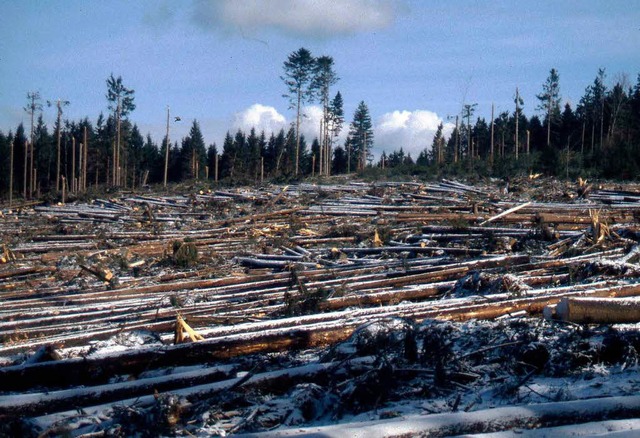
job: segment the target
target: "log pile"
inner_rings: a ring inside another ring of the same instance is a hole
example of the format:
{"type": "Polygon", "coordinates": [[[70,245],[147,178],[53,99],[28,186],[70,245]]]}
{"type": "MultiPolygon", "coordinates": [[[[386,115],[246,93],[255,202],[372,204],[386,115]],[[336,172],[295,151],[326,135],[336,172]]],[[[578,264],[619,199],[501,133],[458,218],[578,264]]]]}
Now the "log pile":
{"type": "MultiPolygon", "coordinates": [[[[446,321],[449,328],[468,321],[542,316],[572,323],[639,323],[637,298],[640,294],[637,219],[640,215],[640,195],[631,188],[590,187],[588,194],[571,195],[576,189],[550,181],[505,195],[497,185],[470,185],[444,179],[438,183],[344,183],[200,191],[184,195],[123,194],[117,197],[63,205],[30,205],[17,210],[3,209],[0,274],[0,418],[27,418],[37,432],[55,431],[62,423],[71,430],[84,430],[80,425],[71,426],[74,409],[93,409],[113,419],[126,413],[114,408],[117,401],[146,400],[135,409],[158,409],[159,393],[181,394],[185,400],[169,403],[187,418],[224,394],[251,391],[287,379],[287,388],[324,382],[339,368],[346,380],[368,379],[375,368],[380,379],[385,370],[363,355],[346,369],[337,350],[352,344],[363,326],[391,320],[430,327],[433,320],[446,321]],[[305,365],[292,359],[285,367],[261,366],[265,374],[246,377],[246,363],[274,355],[295,355],[302,351],[334,351],[333,358],[305,365]]],[[[437,388],[480,380],[485,368],[440,370],[437,363],[423,370],[414,359],[405,371],[413,377],[422,373],[438,381],[437,388]]],[[[247,412],[232,416],[225,433],[258,430],[259,413],[247,412]]],[[[6,427],[24,427],[23,420],[6,427]]]]}

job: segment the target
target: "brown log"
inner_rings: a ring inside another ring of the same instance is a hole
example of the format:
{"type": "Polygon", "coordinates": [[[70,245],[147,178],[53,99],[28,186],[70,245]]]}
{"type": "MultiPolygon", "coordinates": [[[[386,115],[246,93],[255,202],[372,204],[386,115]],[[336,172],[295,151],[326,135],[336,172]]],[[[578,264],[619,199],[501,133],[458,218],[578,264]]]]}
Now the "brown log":
{"type": "Polygon", "coordinates": [[[84,265],[80,264],[79,267],[95,276],[102,281],[110,282],[114,279],[114,275],[112,271],[106,267],[100,266],[92,266],[84,265]]]}
{"type": "Polygon", "coordinates": [[[573,297],[569,298],[563,298],[556,306],[556,314],[559,319],[566,321],[585,324],[592,323],[606,324],[635,323],[640,322],[640,298],[602,298],[580,297],[573,297]]]}

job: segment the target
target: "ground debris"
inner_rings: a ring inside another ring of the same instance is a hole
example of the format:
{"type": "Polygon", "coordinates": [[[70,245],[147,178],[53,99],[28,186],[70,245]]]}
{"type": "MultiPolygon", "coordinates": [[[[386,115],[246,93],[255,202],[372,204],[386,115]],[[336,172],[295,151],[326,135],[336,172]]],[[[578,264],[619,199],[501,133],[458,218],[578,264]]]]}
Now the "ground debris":
{"type": "Polygon", "coordinates": [[[539,177],[532,179],[515,177],[506,184],[496,181],[382,182],[370,183],[335,179],[323,184],[270,185],[229,189],[180,186],[183,192],[158,194],[112,193],[109,199],[31,206],[5,213],[0,226],[4,236],[0,270],[0,417],[21,418],[0,426],[0,434],[9,434],[145,436],[223,435],[379,419],[396,420],[418,413],[470,412],[497,407],[628,395],[638,390],[639,321],[634,319],[601,324],[593,320],[577,323],[539,318],[543,310],[574,299],[603,304],[612,299],[629,306],[640,293],[638,258],[640,195],[628,188],[602,183],[575,184],[539,177]],[[192,342],[174,342],[178,314],[193,329],[192,342]]]}

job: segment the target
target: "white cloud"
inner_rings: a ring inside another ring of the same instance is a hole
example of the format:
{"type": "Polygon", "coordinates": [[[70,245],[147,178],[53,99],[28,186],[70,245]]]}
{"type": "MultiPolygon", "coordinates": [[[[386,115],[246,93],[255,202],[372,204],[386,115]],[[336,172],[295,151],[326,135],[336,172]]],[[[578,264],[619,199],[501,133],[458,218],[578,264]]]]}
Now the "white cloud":
{"type": "MultiPolygon", "coordinates": [[[[273,107],[257,103],[235,114],[233,118],[232,129],[234,131],[240,129],[247,134],[254,127],[258,133],[264,130],[267,136],[273,133],[277,134],[282,128],[286,131],[295,124],[295,113],[291,113],[291,119],[288,119],[273,107]]],[[[300,131],[309,146],[318,135],[320,128],[320,121],[322,117],[322,108],[316,105],[302,108],[300,124],[300,131]]]]}
{"type": "MultiPolygon", "coordinates": [[[[318,137],[320,129],[320,122],[323,114],[321,106],[313,105],[303,108],[303,114],[301,118],[300,132],[304,135],[307,143],[310,146],[314,138],[318,137]]],[[[293,123],[295,123],[295,113],[293,116],[293,123]]]]}
{"type": "Polygon", "coordinates": [[[222,28],[243,33],[250,33],[267,29],[273,29],[299,37],[328,37],[377,30],[390,26],[394,21],[401,3],[391,0],[221,0],[200,0],[195,3],[193,19],[198,25],[210,30],[222,28]]]}
{"type": "Polygon", "coordinates": [[[375,137],[374,150],[377,156],[383,151],[389,153],[403,148],[406,153],[410,153],[414,161],[423,150],[431,145],[439,124],[443,122],[445,136],[451,132],[453,128],[453,124],[444,122],[436,113],[426,110],[420,110],[410,111],[404,110],[400,111],[396,110],[382,115],[374,126],[374,133],[375,137]]]}
{"type": "MultiPolygon", "coordinates": [[[[439,124],[443,122],[445,138],[451,133],[454,127],[453,123],[445,123],[436,113],[426,110],[409,111],[405,110],[397,110],[381,115],[374,124],[374,154],[377,158],[384,150],[388,154],[401,148],[415,160],[426,147],[430,147],[439,124]]],[[[264,130],[267,136],[282,129],[288,130],[295,122],[295,112],[288,118],[281,114],[273,107],[256,103],[234,115],[232,126],[232,131],[239,129],[247,134],[254,127],[258,133],[264,130]]],[[[309,146],[319,134],[322,111],[321,106],[312,105],[303,108],[302,112],[300,130],[309,146]]],[[[343,145],[349,130],[349,121],[346,120],[337,143],[343,145]]]]}
{"type": "Polygon", "coordinates": [[[232,126],[234,131],[239,129],[247,133],[254,127],[259,134],[262,130],[268,135],[273,132],[277,133],[281,129],[287,127],[287,123],[286,118],[282,115],[273,107],[256,103],[244,110],[235,114],[232,126]]]}

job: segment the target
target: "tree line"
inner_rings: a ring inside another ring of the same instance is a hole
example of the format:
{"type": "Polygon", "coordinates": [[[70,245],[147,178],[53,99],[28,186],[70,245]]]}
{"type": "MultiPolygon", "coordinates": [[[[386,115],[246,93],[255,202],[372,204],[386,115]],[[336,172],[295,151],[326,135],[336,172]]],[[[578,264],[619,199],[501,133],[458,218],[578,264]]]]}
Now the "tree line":
{"type": "Polygon", "coordinates": [[[465,105],[449,138],[445,139],[442,132],[443,126],[439,126],[431,147],[421,152],[415,161],[401,150],[382,156],[379,165],[390,167],[415,166],[429,169],[433,172],[449,172],[501,176],[518,173],[531,172],[570,178],[581,176],[630,179],[638,179],[640,168],[640,74],[635,85],[631,85],[626,75],[619,75],[610,89],[605,85],[606,71],[600,68],[593,82],[587,88],[575,108],[569,102],[562,105],[559,72],[552,68],[540,94],[536,95],[537,105],[535,109],[542,114],[528,117],[522,111],[525,104],[517,88],[514,93],[513,110],[494,115],[488,120],[479,116],[472,122],[475,105],[465,105]]]}
{"type": "Polygon", "coordinates": [[[360,102],[349,124],[345,142],[337,140],[344,126],[343,97],[339,91],[332,96],[330,88],[339,81],[331,56],[314,57],[307,49],[302,48],[290,54],[283,64],[284,96],[297,115],[290,127],[273,133],[257,132],[255,128],[227,133],[220,148],[214,143],[207,146],[197,121],[193,121],[188,135],[178,141],[169,141],[169,115],[167,111],[167,134],[159,145],[148,135],[144,136],[130,117],[135,108],[135,92],[124,85],[121,77],[110,76],[106,81],[107,115],[101,113],[94,123],[87,118],[78,121],[64,120],[64,109],[72,103],[62,100],[43,102],[38,92],[28,92],[25,110],[29,116],[29,126],[19,125],[14,131],[0,132],[0,196],[30,198],[49,193],[85,191],[89,188],[110,186],[130,188],[167,181],[208,180],[235,183],[257,183],[266,179],[279,180],[357,172],[426,175],[461,174],[501,176],[527,172],[537,172],[564,177],[593,176],[612,178],[637,178],[640,167],[640,74],[634,86],[625,75],[618,76],[611,87],[606,87],[606,71],[601,68],[575,107],[568,103],[562,105],[559,72],[552,68],[537,97],[536,113],[528,118],[522,110],[526,105],[516,87],[513,97],[513,110],[494,114],[494,107],[490,118],[476,117],[477,104],[466,103],[455,118],[455,126],[447,138],[441,123],[430,145],[414,157],[405,152],[405,145],[395,145],[395,150],[383,152],[376,162],[371,152],[375,139],[369,109],[364,101],[360,102]],[[319,103],[323,111],[316,137],[308,139],[300,133],[300,121],[309,103],[319,103]],[[45,104],[56,111],[56,121],[50,129],[44,122],[42,114],[45,104]]]}

